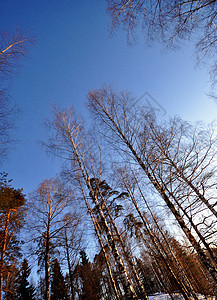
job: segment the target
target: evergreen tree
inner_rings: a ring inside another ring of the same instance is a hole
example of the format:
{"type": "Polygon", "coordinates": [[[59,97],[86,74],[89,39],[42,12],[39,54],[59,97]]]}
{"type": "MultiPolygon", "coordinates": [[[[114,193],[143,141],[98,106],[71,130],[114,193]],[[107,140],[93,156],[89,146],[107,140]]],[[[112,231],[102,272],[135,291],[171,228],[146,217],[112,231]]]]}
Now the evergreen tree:
{"type": "MultiPolygon", "coordinates": [[[[8,278],[8,274],[10,271],[10,266],[15,262],[17,257],[21,256],[20,249],[20,242],[19,233],[24,224],[25,218],[25,210],[26,212],[25,203],[26,201],[21,189],[14,189],[10,184],[11,180],[7,179],[7,173],[0,173],[0,300],[2,299],[3,285],[3,279],[8,278]]],[[[4,282],[6,286],[9,285],[5,282],[4,282]]],[[[9,292],[7,287],[7,292],[9,292]]]]}
{"type": "Polygon", "coordinates": [[[45,279],[43,276],[40,276],[38,282],[37,281],[36,297],[37,300],[44,300],[46,296],[46,292],[45,279]]]}
{"type": "Polygon", "coordinates": [[[51,288],[51,300],[65,300],[69,299],[68,296],[67,291],[67,287],[65,282],[64,277],[61,271],[60,265],[57,259],[55,259],[53,265],[52,271],[51,288]]]}
{"type": "Polygon", "coordinates": [[[18,278],[18,279],[17,298],[20,300],[34,300],[35,298],[35,290],[33,286],[29,283],[28,278],[31,272],[30,267],[29,269],[28,263],[26,259],[24,259],[20,270],[20,274],[18,278]]]}
{"type": "Polygon", "coordinates": [[[14,261],[10,261],[10,266],[7,267],[7,272],[4,277],[4,285],[3,287],[4,295],[3,299],[6,300],[17,300],[17,277],[19,273],[19,270],[18,261],[16,258],[14,261]]]}
{"type": "Polygon", "coordinates": [[[80,299],[85,300],[96,300],[100,299],[101,284],[100,283],[101,272],[96,264],[89,262],[89,260],[84,250],[80,251],[81,262],[82,263],[77,266],[77,270],[82,283],[82,291],[80,297],[80,299]]]}

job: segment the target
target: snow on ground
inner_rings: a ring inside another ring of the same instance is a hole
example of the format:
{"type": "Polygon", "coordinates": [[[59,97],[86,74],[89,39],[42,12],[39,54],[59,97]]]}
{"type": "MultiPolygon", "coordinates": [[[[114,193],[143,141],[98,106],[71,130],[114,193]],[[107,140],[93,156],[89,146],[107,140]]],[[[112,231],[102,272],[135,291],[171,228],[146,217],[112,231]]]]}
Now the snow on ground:
{"type": "MultiPolygon", "coordinates": [[[[168,295],[170,294],[165,294],[159,293],[152,296],[149,296],[149,300],[171,300],[170,296],[168,295]]],[[[198,299],[203,300],[217,300],[217,298],[215,296],[205,297],[201,295],[197,295],[198,297],[198,299]]],[[[181,295],[177,294],[173,294],[174,300],[182,300],[184,299],[181,295]]]]}

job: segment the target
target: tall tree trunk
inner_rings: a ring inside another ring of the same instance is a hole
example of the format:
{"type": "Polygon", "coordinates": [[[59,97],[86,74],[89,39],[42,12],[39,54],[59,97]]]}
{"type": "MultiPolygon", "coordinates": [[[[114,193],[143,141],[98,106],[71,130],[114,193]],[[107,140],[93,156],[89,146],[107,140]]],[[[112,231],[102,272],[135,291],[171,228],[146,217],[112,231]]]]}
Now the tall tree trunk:
{"type": "Polygon", "coordinates": [[[132,145],[130,141],[122,131],[119,124],[117,124],[113,118],[109,113],[102,105],[99,100],[95,96],[94,100],[95,102],[94,106],[98,105],[99,109],[97,107],[97,112],[101,111],[100,112],[100,117],[103,113],[108,120],[104,121],[108,127],[112,129],[119,137],[123,143],[127,146],[134,158],[138,163],[154,187],[160,195],[172,213],[191,244],[198,254],[198,256],[205,269],[206,269],[213,279],[216,285],[217,283],[217,271],[215,267],[211,265],[208,258],[207,258],[200,245],[196,240],[189,229],[184,220],[174,206],[165,192],[165,188],[159,184],[156,178],[154,178],[147,167],[141,159],[132,145]]]}
{"type": "Polygon", "coordinates": [[[202,234],[201,233],[198,229],[198,228],[192,220],[192,219],[188,214],[186,211],[179,202],[173,194],[168,190],[167,190],[178,207],[183,213],[184,215],[187,219],[189,223],[192,227],[207,251],[207,252],[209,255],[213,265],[217,268],[217,264],[216,257],[213,252],[209,245],[206,241],[202,234]]]}
{"type": "Polygon", "coordinates": [[[66,254],[68,269],[70,282],[70,287],[72,299],[73,300],[75,299],[73,284],[73,277],[71,267],[71,265],[69,252],[68,237],[67,239],[66,227],[64,231],[65,237],[64,235],[65,240],[65,244],[66,254]]]}
{"type": "MultiPolygon", "coordinates": [[[[134,264],[129,254],[125,249],[125,245],[117,227],[112,216],[108,207],[106,203],[106,201],[104,201],[103,206],[108,214],[109,218],[117,236],[120,242],[120,244],[122,248],[124,256],[128,264],[130,271],[132,275],[135,279],[136,284],[140,292],[138,296],[141,297],[145,298],[143,299],[148,299],[148,297],[144,287],[138,274],[134,264]]],[[[103,196],[100,190],[99,189],[100,195],[103,199],[103,196]]]]}
{"type": "MultiPolygon", "coordinates": [[[[166,270],[170,273],[180,290],[184,298],[184,299],[188,300],[189,298],[189,294],[186,288],[186,287],[179,279],[170,265],[164,257],[163,251],[165,253],[168,259],[169,259],[165,250],[160,241],[156,239],[156,237],[150,227],[147,222],[147,218],[142,213],[138,207],[137,203],[134,197],[129,189],[127,188],[132,201],[142,221],[146,231],[147,231],[148,235],[150,238],[154,246],[162,260],[162,261],[165,266],[166,270]]],[[[147,247],[147,243],[143,235],[143,240],[147,247]]],[[[198,298],[195,299],[198,300],[198,298]]]]}
{"type": "Polygon", "coordinates": [[[92,193],[92,199],[94,200],[96,209],[98,210],[101,218],[103,228],[105,229],[105,232],[112,250],[113,255],[117,263],[120,274],[120,276],[126,295],[127,299],[138,299],[136,295],[135,291],[127,271],[125,267],[122,259],[118,251],[116,244],[114,240],[103,212],[101,209],[100,205],[92,190],[89,191],[92,193]]]}
{"type": "Polygon", "coordinates": [[[55,117],[54,121],[48,124],[51,128],[56,130],[56,136],[53,144],[49,146],[54,152],[59,151],[64,155],[67,154],[67,158],[80,171],[81,175],[88,190],[96,209],[99,211],[100,218],[102,219],[102,225],[105,230],[107,237],[109,243],[112,250],[113,255],[117,265],[125,294],[126,299],[138,299],[126,268],[122,259],[118,251],[117,246],[110,230],[104,214],[100,208],[100,203],[95,195],[90,182],[89,173],[87,170],[87,164],[89,164],[89,159],[87,156],[87,148],[89,148],[89,152],[91,152],[90,145],[85,145],[86,136],[82,134],[82,124],[77,122],[77,120],[73,116],[71,108],[70,110],[66,112],[56,111],[55,117]]]}
{"type": "Polygon", "coordinates": [[[158,273],[162,271],[161,270],[159,266],[158,267],[158,263],[155,258],[155,262],[157,265],[157,269],[156,267],[153,263],[152,261],[151,263],[152,269],[155,276],[161,288],[162,286],[163,288],[169,295],[172,300],[175,300],[171,292],[166,285],[165,282],[160,279],[160,275],[161,277],[162,275],[161,273],[161,275],[158,273]]]}
{"type": "MultiPolygon", "coordinates": [[[[164,270],[168,272],[174,280],[176,284],[179,289],[185,300],[189,300],[189,295],[187,291],[180,281],[177,277],[173,270],[165,258],[163,253],[160,247],[162,245],[158,245],[158,244],[155,237],[153,235],[148,227],[146,227],[147,230],[153,244],[161,261],[164,266],[164,270]]],[[[152,250],[150,246],[147,242],[143,234],[141,236],[146,246],[150,251],[152,250]]],[[[167,288],[167,292],[171,295],[170,296],[173,300],[173,297],[170,291],[167,288]]],[[[157,263],[159,266],[161,265],[157,263]]]]}
{"type": "Polygon", "coordinates": [[[116,127],[122,139],[129,149],[147,176],[152,184],[161,196],[174,216],[178,223],[193,247],[196,251],[197,252],[201,262],[205,268],[209,273],[213,279],[216,285],[217,283],[217,269],[214,267],[206,256],[200,245],[196,240],[189,229],[184,220],[176,209],[174,205],[171,201],[167,195],[165,191],[165,188],[161,186],[156,178],[152,176],[147,167],[140,158],[129,141],[126,138],[120,130],[120,129],[116,127]]]}
{"type": "Polygon", "coordinates": [[[180,178],[191,188],[198,197],[199,200],[201,200],[201,203],[202,201],[217,219],[217,212],[213,206],[209,202],[200,192],[196,186],[192,183],[192,181],[187,178],[184,173],[182,169],[181,170],[170,156],[169,157],[168,151],[165,151],[165,150],[159,139],[156,132],[155,132],[154,128],[150,123],[149,125],[151,130],[154,135],[156,141],[156,139],[160,142],[158,143],[156,142],[156,144],[160,150],[161,152],[170,163],[172,167],[176,170],[177,174],[179,174],[180,178]]]}
{"type": "MultiPolygon", "coordinates": [[[[50,268],[49,264],[50,264],[49,258],[50,248],[50,240],[49,223],[48,225],[48,229],[46,233],[46,241],[45,258],[45,283],[46,291],[45,298],[46,300],[50,300],[50,268]]],[[[50,224],[50,219],[49,222],[50,224]]]]}
{"type": "Polygon", "coordinates": [[[184,278],[187,283],[187,285],[186,287],[195,300],[198,300],[198,298],[191,283],[188,278],[184,270],[180,264],[176,256],[167,239],[164,233],[161,229],[156,218],[151,209],[142,191],[136,178],[135,177],[136,182],[143,200],[144,200],[145,203],[147,208],[151,215],[157,227],[157,228],[161,234],[171,254],[173,259],[174,259],[175,263],[180,271],[184,278]]]}
{"type": "Polygon", "coordinates": [[[112,271],[110,265],[109,259],[105,250],[105,249],[100,233],[100,227],[88,202],[81,183],[79,176],[78,177],[79,183],[82,191],[83,197],[89,213],[93,222],[96,234],[98,238],[103,254],[104,259],[105,261],[109,276],[115,296],[117,300],[120,300],[120,295],[119,297],[118,289],[116,283],[112,274],[112,271]]]}
{"type": "Polygon", "coordinates": [[[74,154],[80,170],[83,178],[90,193],[90,195],[95,205],[96,210],[98,210],[100,216],[102,221],[103,228],[104,228],[110,245],[112,250],[112,253],[117,264],[120,274],[120,276],[126,296],[127,299],[138,299],[131,281],[122,259],[118,251],[116,244],[114,240],[103,212],[101,209],[100,204],[92,188],[90,181],[90,179],[86,171],[86,175],[85,173],[86,169],[85,167],[85,163],[82,164],[82,159],[79,155],[78,151],[70,132],[69,134],[70,138],[70,141],[72,145],[74,154]]]}
{"type": "Polygon", "coordinates": [[[5,221],[5,225],[3,237],[1,253],[0,268],[0,300],[2,300],[3,286],[3,277],[4,261],[6,248],[7,242],[8,227],[9,225],[10,215],[11,211],[9,209],[6,215],[5,221]]]}

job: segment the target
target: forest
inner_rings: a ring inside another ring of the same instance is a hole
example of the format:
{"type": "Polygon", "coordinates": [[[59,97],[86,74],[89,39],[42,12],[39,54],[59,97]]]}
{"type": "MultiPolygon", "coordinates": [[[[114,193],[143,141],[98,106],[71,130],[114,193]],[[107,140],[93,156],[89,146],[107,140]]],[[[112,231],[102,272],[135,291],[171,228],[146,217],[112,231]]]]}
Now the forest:
{"type": "MultiPolygon", "coordinates": [[[[19,109],[11,100],[6,86],[17,73],[20,63],[35,46],[35,40],[26,33],[1,34],[0,53],[0,161],[1,165],[0,180],[0,300],[95,300],[163,299],[182,300],[216,299],[217,291],[217,218],[216,175],[217,139],[216,122],[188,122],[177,116],[166,116],[157,108],[141,101],[128,89],[120,89],[112,84],[105,84],[99,88],[89,90],[86,100],[89,119],[71,106],[64,108],[53,104],[50,114],[44,122],[45,139],[39,142],[43,151],[54,160],[61,160],[61,170],[50,178],[44,179],[27,195],[22,187],[16,188],[11,177],[2,167],[15,147],[12,132],[19,109]]],[[[210,28],[211,24],[215,25],[216,1],[142,1],[108,0],[107,11],[111,18],[112,29],[123,25],[128,37],[139,23],[148,33],[148,39],[154,39],[156,32],[160,31],[162,43],[170,43],[169,48],[178,39],[204,27],[205,34],[196,45],[205,52],[215,50],[216,25],[210,28]]],[[[215,87],[216,66],[214,61],[211,71],[212,86],[215,87]]]]}

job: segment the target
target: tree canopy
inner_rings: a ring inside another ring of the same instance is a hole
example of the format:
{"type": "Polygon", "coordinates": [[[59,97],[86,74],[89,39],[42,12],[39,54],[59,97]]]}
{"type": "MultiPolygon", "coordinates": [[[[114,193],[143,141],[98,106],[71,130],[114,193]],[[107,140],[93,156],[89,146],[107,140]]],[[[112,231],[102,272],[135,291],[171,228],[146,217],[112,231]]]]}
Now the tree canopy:
{"type": "Polygon", "coordinates": [[[176,0],[159,0],[161,1],[153,0],[149,1],[141,0],[107,0],[107,10],[111,17],[111,26],[112,30],[120,26],[127,31],[129,42],[134,36],[135,30],[141,27],[145,34],[145,38],[148,43],[152,42],[157,39],[163,41],[165,47],[173,48],[181,45],[179,41],[191,39],[195,42],[197,58],[199,62],[204,60],[207,56],[212,60],[211,75],[214,85],[216,80],[217,70],[216,48],[217,40],[217,26],[216,22],[217,10],[217,5],[216,1],[208,0],[197,1],[193,0],[188,1],[182,0],[174,1],[176,0]]]}

